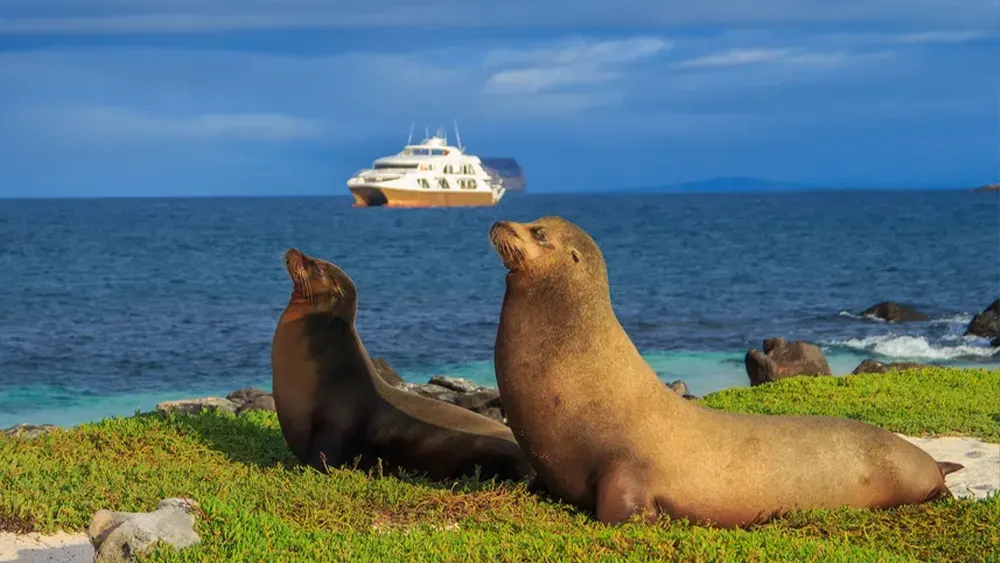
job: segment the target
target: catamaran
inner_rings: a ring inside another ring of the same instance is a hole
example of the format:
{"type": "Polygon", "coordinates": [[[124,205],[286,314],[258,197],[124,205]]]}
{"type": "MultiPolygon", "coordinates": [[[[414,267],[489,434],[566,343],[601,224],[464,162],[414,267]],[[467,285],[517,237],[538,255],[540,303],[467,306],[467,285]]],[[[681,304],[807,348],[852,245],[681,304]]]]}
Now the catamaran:
{"type": "Polygon", "coordinates": [[[461,141],[456,122],[455,127],[457,145],[449,145],[444,129],[440,127],[434,136],[427,134],[419,144],[412,144],[413,129],[412,123],[407,143],[399,153],[374,160],[372,167],[355,172],[346,182],[355,200],[355,207],[385,206],[394,207],[423,207],[494,206],[505,196],[504,178],[509,175],[515,182],[520,179],[519,189],[523,189],[523,174],[514,160],[509,158],[497,159],[504,171],[490,166],[477,156],[466,153],[461,141]]]}

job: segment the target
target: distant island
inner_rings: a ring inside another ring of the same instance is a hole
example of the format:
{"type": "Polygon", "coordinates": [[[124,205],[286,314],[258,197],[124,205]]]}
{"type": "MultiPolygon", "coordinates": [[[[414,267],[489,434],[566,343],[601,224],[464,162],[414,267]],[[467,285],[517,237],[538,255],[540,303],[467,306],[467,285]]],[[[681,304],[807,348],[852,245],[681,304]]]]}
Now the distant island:
{"type": "MultiPolygon", "coordinates": [[[[635,193],[687,193],[736,192],[774,192],[834,189],[839,190],[895,190],[910,189],[915,190],[964,189],[960,186],[934,185],[914,185],[910,186],[892,185],[840,185],[831,183],[797,182],[778,181],[752,177],[733,176],[731,177],[721,177],[662,185],[635,187],[624,191],[635,193]]],[[[974,191],[1000,191],[1000,184],[993,183],[972,189],[974,191]]]]}

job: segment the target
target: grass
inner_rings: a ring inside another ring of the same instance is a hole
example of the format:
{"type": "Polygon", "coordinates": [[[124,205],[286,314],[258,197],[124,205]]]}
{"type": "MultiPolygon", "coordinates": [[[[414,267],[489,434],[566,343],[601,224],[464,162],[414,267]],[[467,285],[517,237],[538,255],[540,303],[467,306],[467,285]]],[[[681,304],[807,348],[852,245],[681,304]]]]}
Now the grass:
{"type": "MultiPolygon", "coordinates": [[[[797,512],[750,530],[718,530],[691,526],[681,520],[607,527],[569,506],[531,495],[523,484],[465,481],[442,484],[411,477],[382,477],[346,469],[323,475],[296,465],[283,440],[274,413],[252,413],[243,417],[213,413],[165,418],[155,413],[109,419],[29,440],[0,439],[0,529],[11,531],[83,531],[98,508],[148,512],[164,497],[187,496],[200,501],[203,511],[198,526],[202,544],[180,551],[160,546],[148,557],[155,561],[306,561],[339,560],[404,561],[676,560],[694,561],[1000,561],[1000,494],[981,501],[962,499],[885,511],[849,510],[797,512]]],[[[897,431],[918,435],[963,434],[1000,442],[1000,371],[930,368],[915,371],[836,378],[799,378],[752,388],[727,390],[702,399],[709,406],[743,412],[831,414],[864,420],[897,431]]]]}

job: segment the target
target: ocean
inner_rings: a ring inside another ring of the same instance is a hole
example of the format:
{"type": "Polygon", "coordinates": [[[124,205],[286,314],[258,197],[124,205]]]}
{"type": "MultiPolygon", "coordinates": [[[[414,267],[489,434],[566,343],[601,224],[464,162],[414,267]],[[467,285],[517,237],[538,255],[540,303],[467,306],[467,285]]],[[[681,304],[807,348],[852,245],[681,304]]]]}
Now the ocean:
{"type": "Polygon", "coordinates": [[[270,390],[269,341],[292,288],[283,268],[282,253],[291,246],[338,264],[357,282],[360,298],[358,329],[371,355],[383,357],[408,381],[424,382],[433,374],[459,375],[493,387],[492,349],[504,288],[504,268],[487,241],[488,226],[498,219],[525,221],[556,213],[590,231],[606,257],[616,313],[632,340],[665,381],[683,379],[695,395],[748,384],[742,356],[771,335],[820,344],[835,374],[850,373],[863,358],[1000,368],[1000,360],[986,340],[961,336],[969,320],[1000,294],[1000,200],[995,193],[898,191],[732,194],[566,195],[510,194],[497,207],[465,209],[354,209],[347,197],[25,200],[0,200],[0,428],[19,423],[70,425],[152,409],[158,401],[226,393],[250,385],[270,390]],[[856,313],[884,299],[913,305],[931,317],[929,322],[893,324],[862,318],[856,313]]]}

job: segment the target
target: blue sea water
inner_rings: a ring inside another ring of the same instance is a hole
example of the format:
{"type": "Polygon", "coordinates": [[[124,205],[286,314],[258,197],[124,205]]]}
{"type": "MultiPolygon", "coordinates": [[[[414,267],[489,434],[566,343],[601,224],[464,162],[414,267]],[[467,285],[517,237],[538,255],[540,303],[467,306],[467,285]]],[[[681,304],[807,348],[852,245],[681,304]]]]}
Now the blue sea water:
{"type": "Polygon", "coordinates": [[[152,409],[157,401],[228,392],[249,385],[270,389],[269,347],[274,327],[291,291],[281,256],[290,245],[339,264],[360,287],[359,331],[372,355],[385,357],[408,380],[421,382],[441,372],[493,385],[492,347],[504,289],[504,269],[486,239],[489,226],[497,219],[526,221],[556,213],[585,227],[601,246],[609,268],[613,302],[620,320],[640,350],[665,380],[684,379],[695,395],[748,384],[742,355],[770,335],[820,343],[836,374],[848,373],[864,358],[1000,367],[987,340],[961,336],[970,318],[1000,294],[1000,197],[987,193],[907,191],[676,195],[511,195],[491,209],[354,209],[347,198],[287,198],[0,200],[0,428],[22,422],[66,425],[152,409]],[[883,299],[911,304],[931,316],[929,323],[891,324],[858,317],[855,313],[883,299]]]}

